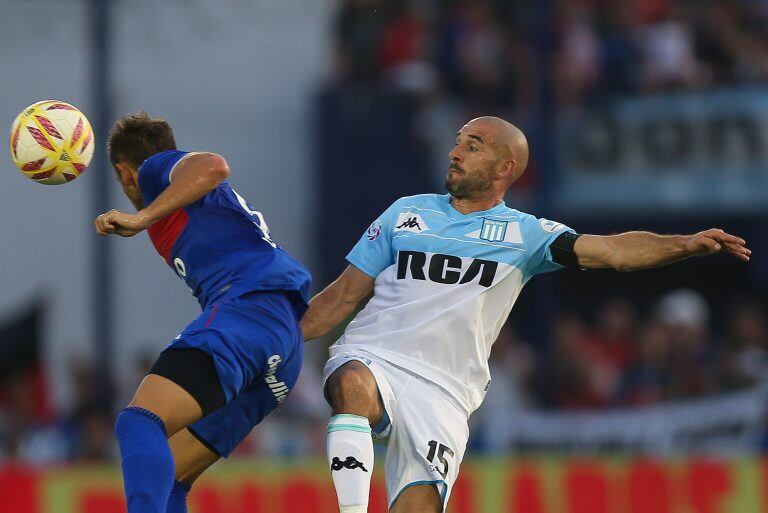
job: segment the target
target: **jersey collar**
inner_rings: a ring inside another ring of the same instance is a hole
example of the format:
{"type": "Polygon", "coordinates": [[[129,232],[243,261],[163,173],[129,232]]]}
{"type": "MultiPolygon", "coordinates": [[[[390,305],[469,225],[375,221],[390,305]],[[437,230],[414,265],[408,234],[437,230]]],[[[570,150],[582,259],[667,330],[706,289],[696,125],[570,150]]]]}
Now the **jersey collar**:
{"type": "Polygon", "coordinates": [[[507,208],[505,202],[503,201],[491,208],[486,210],[478,211],[465,214],[454,208],[451,202],[451,195],[446,193],[443,197],[447,205],[447,209],[450,214],[465,217],[478,217],[499,214],[503,213],[507,208]]]}

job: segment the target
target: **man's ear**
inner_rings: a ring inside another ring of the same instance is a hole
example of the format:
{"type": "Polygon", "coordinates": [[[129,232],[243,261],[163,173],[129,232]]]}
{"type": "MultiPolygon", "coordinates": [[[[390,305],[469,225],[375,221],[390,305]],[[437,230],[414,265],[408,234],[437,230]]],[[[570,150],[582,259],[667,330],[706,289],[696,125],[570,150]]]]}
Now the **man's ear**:
{"type": "Polygon", "coordinates": [[[502,165],[499,171],[499,177],[505,179],[511,179],[513,182],[516,178],[517,166],[515,160],[506,160],[502,165]]]}
{"type": "Polygon", "coordinates": [[[117,174],[118,179],[121,184],[125,186],[131,186],[135,184],[133,176],[134,173],[131,165],[123,162],[119,162],[114,164],[117,174]]]}

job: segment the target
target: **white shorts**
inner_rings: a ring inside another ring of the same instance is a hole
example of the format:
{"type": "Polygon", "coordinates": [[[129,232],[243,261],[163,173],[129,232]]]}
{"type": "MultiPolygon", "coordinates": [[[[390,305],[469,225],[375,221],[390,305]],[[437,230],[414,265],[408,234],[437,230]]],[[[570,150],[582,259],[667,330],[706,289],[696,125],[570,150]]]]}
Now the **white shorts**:
{"type": "Polygon", "coordinates": [[[444,511],[457,476],[469,436],[468,416],[443,389],[413,373],[363,352],[340,354],[331,358],[325,365],[323,373],[323,391],[328,377],[342,365],[352,360],[360,361],[367,366],[375,378],[389,421],[378,433],[387,445],[385,472],[389,508],[404,490],[412,485],[434,484],[442,498],[444,511]]]}

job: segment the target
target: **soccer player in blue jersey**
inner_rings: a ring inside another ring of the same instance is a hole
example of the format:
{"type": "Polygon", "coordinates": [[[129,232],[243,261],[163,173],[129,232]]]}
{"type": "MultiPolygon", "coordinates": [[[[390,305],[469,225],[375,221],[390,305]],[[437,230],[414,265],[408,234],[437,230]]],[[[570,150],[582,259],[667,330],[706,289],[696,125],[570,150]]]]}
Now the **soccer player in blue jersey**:
{"type": "Polygon", "coordinates": [[[120,412],[114,429],[120,445],[125,492],[129,513],[181,513],[186,511],[186,496],[191,482],[220,457],[227,457],[248,432],[282,401],[297,380],[302,362],[303,342],[299,321],[307,307],[310,279],[308,271],[273,242],[263,216],[228,185],[229,167],[221,156],[211,153],[178,151],[169,123],[142,113],[121,118],[109,134],[109,154],[122,188],[138,212],[126,213],[111,209],[94,220],[98,234],[131,237],[146,229],[155,248],[175,273],[187,284],[199,302],[203,312],[184,329],[161,354],[140,385],[130,405],[120,412]]]}
{"type": "Polygon", "coordinates": [[[482,117],[471,121],[458,131],[445,183],[447,195],[427,194],[397,199],[368,229],[347,257],[349,265],[339,278],[314,298],[301,324],[306,340],[320,337],[342,321],[373,291],[373,296],[332,347],[324,372],[324,390],[333,410],[327,437],[328,459],[341,513],[366,513],[373,462],[372,436],[388,440],[385,470],[390,511],[394,513],[432,513],[444,510],[468,441],[468,417],[482,402],[491,380],[487,357],[523,285],[534,275],[562,268],[609,268],[626,271],[656,267],[691,257],[723,252],[748,262],[750,254],[743,240],[715,228],[691,235],[664,236],[646,232],[629,232],[610,236],[580,235],[563,224],[535,217],[506,206],[503,200],[506,191],[524,172],[528,158],[528,145],[522,131],[500,118],[482,117]]]}

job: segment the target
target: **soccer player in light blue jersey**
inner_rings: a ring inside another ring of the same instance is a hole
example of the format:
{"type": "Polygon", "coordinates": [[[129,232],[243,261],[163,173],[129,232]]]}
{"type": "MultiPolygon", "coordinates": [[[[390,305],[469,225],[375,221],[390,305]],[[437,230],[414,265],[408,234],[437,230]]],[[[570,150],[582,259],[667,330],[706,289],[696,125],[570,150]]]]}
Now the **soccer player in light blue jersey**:
{"type": "Polygon", "coordinates": [[[227,457],[257,423],[282,402],[298,378],[303,356],[303,340],[298,322],[308,306],[310,273],[273,241],[263,215],[229,185],[230,167],[221,156],[206,152],[178,151],[169,123],[143,113],[120,118],[109,134],[109,154],[119,182],[138,212],[128,213],[113,210],[99,216],[94,223],[98,234],[131,237],[146,229],[152,243],[167,265],[185,282],[199,302],[202,312],[166,347],[140,385],[130,405],[119,413],[115,429],[120,447],[128,513],[186,513],[186,496],[193,481],[220,457],[227,457]]]}
{"type": "Polygon", "coordinates": [[[528,144],[521,130],[499,118],[483,117],[471,121],[459,130],[445,183],[449,195],[426,194],[398,199],[370,226],[346,258],[350,264],[341,276],[313,299],[301,325],[307,341],[323,335],[350,315],[361,301],[373,292],[372,298],[331,348],[324,372],[324,391],[333,409],[327,436],[328,458],[341,513],[366,513],[373,460],[372,437],[385,439],[388,446],[385,467],[390,512],[401,513],[427,513],[444,511],[468,440],[468,418],[481,403],[490,384],[488,360],[492,346],[523,285],[535,275],[564,267],[603,268],[630,271],[666,265],[690,257],[724,252],[748,262],[750,255],[744,240],[714,228],[691,235],[664,236],[646,232],[629,232],[611,236],[581,235],[565,225],[515,210],[502,201],[507,190],[524,172],[528,159],[528,144]]]}

